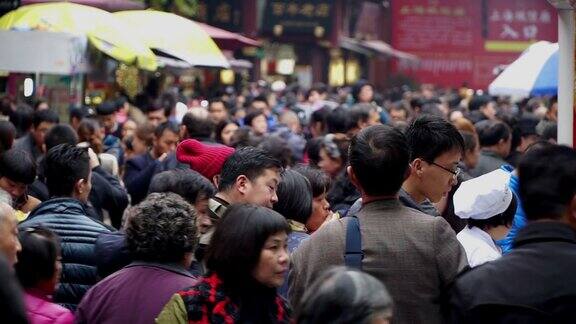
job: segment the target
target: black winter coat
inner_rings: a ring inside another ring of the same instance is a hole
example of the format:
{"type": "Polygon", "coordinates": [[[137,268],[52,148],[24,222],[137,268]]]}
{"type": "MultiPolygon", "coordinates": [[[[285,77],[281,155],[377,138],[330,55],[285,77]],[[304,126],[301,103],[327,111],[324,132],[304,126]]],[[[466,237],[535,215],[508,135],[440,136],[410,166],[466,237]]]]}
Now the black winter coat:
{"type": "Polygon", "coordinates": [[[508,254],[499,259],[482,265],[460,275],[457,279],[451,292],[449,308],[452,323],[553,323],[557,324],[576,323],[576,267],[576,233],[569,225],[558,222],[550,221],[529,224],[519,232],[514,242],[514,249],[508,254]]]}
{"type": "Polygon", "coordinates": [[[60,238],[63,268],[60,284],[54,295],[54,302],[61,304],[70,309],[74,310],[88,289],[98,281],[94,248],[97,237],[101,234],[112,232],[111,228],[87,216],[87,212],[83,204],[78,200],[71,198],[55,198],[43,202],[34,209],[26,220],[19,225],[20,228],[35,226],[44,226],[55,232],[60,238]]]}

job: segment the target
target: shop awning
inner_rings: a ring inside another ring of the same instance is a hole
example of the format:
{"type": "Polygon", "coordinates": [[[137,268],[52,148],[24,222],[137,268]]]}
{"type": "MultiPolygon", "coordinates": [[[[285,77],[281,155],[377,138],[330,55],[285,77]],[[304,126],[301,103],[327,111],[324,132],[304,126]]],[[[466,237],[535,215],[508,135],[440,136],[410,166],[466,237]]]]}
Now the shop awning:
{"type": "Polygon", "coordinates": [[[134,64],[140,68],[151,71],[155,71],[157,67],[156,58],[152,51],[141,41],[136,39],[132,36],[137,32],[134,27],[119,20],[113,14],[97,8],[66,2],[46,3],[23,6],[6,14],[0,18],[0,30],[29,31],[36,30],[50,32],[68,33],[85,36],[94,47],[113,58],[128,65],[134,64]]]}
{"type": "Polygon", "coordinates": [[[125,11],[114,13],[114,16],[129,24],[135,29],[134,38],[142,41],[149,47],[157,52],[162,52],[186,62],[192,66],[203,67],[219,67],[228,68],[229,64],[219,48],[209,35],[196,22],[177,15],[170,13],[152,10],[136,10],[134,11],[125,11]]]}
{"type": "MultiPolygon", "coordinates": [[[[193,68],[193,65],[186,62],[175,57],[170,57],[161,53],[157,53],[158,62],[160,67],[166,67],[178,69],[186,69],[193,68]]],[[[229,64],[230,68],[236,71],[247,70],[252,69],[253,65],[250,61],[242,59],[236,59],[231,51],[223,51],[224,54],[229,64]]]]}
{"type": "MultiPolygon", "coordinates": [[[[145,6],[143,2],[140,2],[128,0],[70,0],[66,1],[98,8],[111,12],[119,11],[124,10],[138,10],[145,9],[145,6]]],[[[62,0],[22,0],[22,5],[34,4],[41,3],[62,2],[62,0]]]]}
{"type": "Polygon", "coordinates": [[[257,47],[261,45],[259,41],[246,37],[245,36],[222,29],[202,23],[198,23],[208,34],[217,44],[222,50],[231,50],[233,51],[241,48],[250,46],[257,47]]]}
{"type": "Polygon", "coordinates": [[[414,55],[394,49],[388,44],[380,40],[359,40],[346,37],[342,37],[340,43],[341,47],[360,54],[371,56],[373,55],[396,58],[396,59],[412,61],[417,61],[418,57],[414,55]]]}

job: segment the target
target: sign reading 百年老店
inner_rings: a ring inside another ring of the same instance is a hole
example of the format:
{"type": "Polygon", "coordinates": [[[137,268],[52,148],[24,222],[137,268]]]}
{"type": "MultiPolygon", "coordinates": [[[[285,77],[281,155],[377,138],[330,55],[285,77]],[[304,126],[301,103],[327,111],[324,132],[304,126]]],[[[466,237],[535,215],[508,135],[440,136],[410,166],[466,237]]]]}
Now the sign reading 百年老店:
{"type": "Polygon", "coordinates": [[[318,38],[326,38],[330,33],[332,28],[333,20],[334,0],[294,0],[290,1],[274,0],[267,0],[262,27],[262,32],[271,33],[278,36],[283,35],[307,35],[314,36],[318,38]]]}

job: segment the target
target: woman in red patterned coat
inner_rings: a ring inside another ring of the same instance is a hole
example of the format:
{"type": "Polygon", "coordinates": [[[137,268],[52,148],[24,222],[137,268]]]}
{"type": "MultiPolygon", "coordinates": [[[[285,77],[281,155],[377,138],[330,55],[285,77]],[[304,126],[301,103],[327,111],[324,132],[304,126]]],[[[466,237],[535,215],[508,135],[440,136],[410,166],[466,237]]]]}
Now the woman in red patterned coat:
{"type": "Polygon", "coordinates": [[[234,205],[229,208],[220,221],[209,246],[206,258],[207,274],[195,285],[174,295],[157,319],[157,323],[289,323],[291,311],[286,301],[277,294],[277,288],[281,286],[289,266],[289,257],[287,249],[287,238],[290,228],[284,217],[270,209],[253,205],[234,205]]]}

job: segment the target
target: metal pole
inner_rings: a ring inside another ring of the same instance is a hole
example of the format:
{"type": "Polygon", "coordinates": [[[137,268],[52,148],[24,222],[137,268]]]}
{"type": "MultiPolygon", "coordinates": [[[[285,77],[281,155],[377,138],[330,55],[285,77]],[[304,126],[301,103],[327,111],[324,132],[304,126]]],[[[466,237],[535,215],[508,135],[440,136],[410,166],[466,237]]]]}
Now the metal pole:
{"type": "Polygon", "coordinates": [[[558,10],[559,46],[559,60],[558,91],[558,143],[573,147],[574,91],[574,73],[575,27],[574,10],[558,10]]]}

